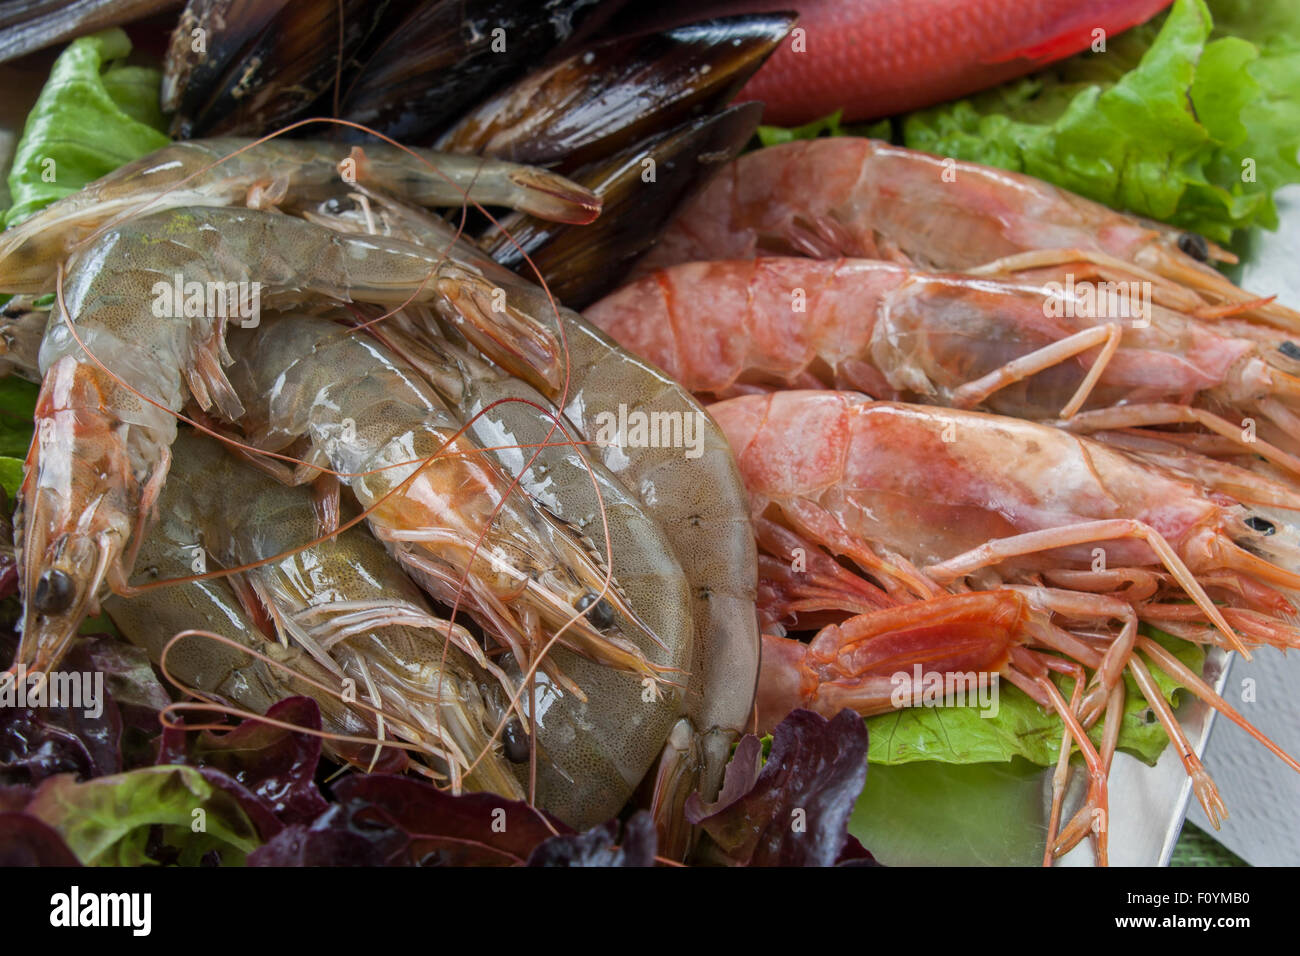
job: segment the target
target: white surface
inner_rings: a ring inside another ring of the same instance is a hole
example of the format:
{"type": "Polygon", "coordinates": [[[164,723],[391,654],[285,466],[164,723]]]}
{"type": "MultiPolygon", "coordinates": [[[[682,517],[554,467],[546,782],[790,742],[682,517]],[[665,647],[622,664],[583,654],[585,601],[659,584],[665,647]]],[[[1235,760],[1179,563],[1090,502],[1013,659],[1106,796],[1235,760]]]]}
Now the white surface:
{"type": "MultiPolygon", "coordinates": [[[[1220,842],[1254,866],[1300,866],[1300,775],[1291,770],[1238,727],[1220,716],[1216,721],[1204,761],[1216,783],[1230,815],[1216,835],[1202,809],[1194,802],[1187,819],[1216,836],[1220,842]]],[[[1269,648],[1261,648],[1251,663],[1235,655],[1224,690],[1224,697],[1265,734],[1291,755],[1300,754],[1300,651],[1285,656],[1269,648]],[[1248,679],[1254,682],[1254,702],[1241,700],[1248,679]]]]}
{"type": "MultiPolygon", "coordinates": [[[[1190,808],[1188,819],[1217,837],[1227,847],[1253,865],[1300,865],[1300,777],[1234,724],[1221,717],[1216,720],[1204,760],[1219,789],[1230,816],[1216,835],[1199,805],[1190,808]]],[[[1234,655],[1223,696],[1259,729],[1290,754],[1300,760],[1300,651],[1292,651],[1288,657],[1270,648],[1261,648],[1250,663],[1234,655]],[[1254,702],[1242,700],[1245,680],[1254,680],[1254,702]]],[[[1277,233],[1259,234],[1244,253],[1240,284],[1251,291],[1278,295],[1281,302],[1300,309],[1300,188],[1294,185],[1277,193],[1282,225],[1277,233]]]]}

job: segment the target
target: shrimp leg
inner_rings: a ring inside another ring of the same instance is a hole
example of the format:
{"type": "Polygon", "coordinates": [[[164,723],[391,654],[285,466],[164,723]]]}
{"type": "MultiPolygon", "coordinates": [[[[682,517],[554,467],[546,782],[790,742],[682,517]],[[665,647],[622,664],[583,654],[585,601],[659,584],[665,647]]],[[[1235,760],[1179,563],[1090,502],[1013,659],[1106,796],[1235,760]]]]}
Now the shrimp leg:
{"type": "Polygon", "coordinates": [[[1196,604],[1225,637],[1231,646],[1249,660],[1253,659],[1248,650],[1179,556],[1158,531],[1146,524],[1130,519],[1113,519],[1087,522],[1027,533],[996,540],[922,570],[944,584],[984,567],[994,565],[1013,557],[1022,556],[1056,548],[1128,537],[1143,540],[1159,557],[1162,562],[1196,604]]]}
{"type": "Polygon", "coordinates": [[[1097,430],[1107,430],[1179,423],[1199,424],[1218,435],[1241,444],[1245,452],[1256,454],[1300,477],[1300,459],[1251,435],[1240,425],[1235,425],[1208,411],[1191,406],[1171,403],[1150,403],[1129,405],[1083,412],[1066,421],[1058,423],[1062,427],[1081,433],[1097,430]]]}
{"type": "Polygon", "coordinates": [[[1239,726],[1295,771],[1300,772],[1300,761],[1291,756],[1255,727],[1242,715],[1167,649],[1151,638],[1139,637],[1138,644],[1141,650],[1148,654],[1159,667],[1202,700],[1239,726]]]}
{"type": "Polygon", "coordinates": [[[1050,345],[1016,359],[999,369],[954,390],[951,403],[955,408],[970,408],[982,403],[996,391],[1100,345],[1101,352],[1091,366],[1087,375],[1060,413],[1061,418],[1070,419],[1082,407],[1100,379],[1106,367],[1118,348],[1123,334],[1120,325],[1110,323],[1075,333],[1050,345]]]}
{"type": "Polygon", "coordinates": [[[1129,669],[1136,680],[1145,698],[1172,741],[1186,770],[1198,799],[1215,830],[1219,829],[1219,821],[1228,814],[1215,785],[1191,746],[1146,666],[1136,656],[1129,661],[1129,669]]]}
{"type": "Polygon", "coordinates": [[[1300,331],[1295,311],[1274,304],[1274,297],[1259,297],[1238,288],[1214,269],[1182,268],[1171,261],[1165,264],[1172,269],[1163,275],[1146,269],[1136,262],[1127,262],[1097,251],[1075,248],[1039,250],[1003,258],[969,270],[974,274],[1006,274],[1031,269],[1075,263],[1085,263],[1097,266],[1099,275],[1112,281],[1131,281],[1135,279],[1151,283],[1153,293],[1165,304],[1199,318],[1213,318],[1225,315],[1253,312],[1283,328],[1300,331]],[[1205,306],[1197,292],[1227,304],[1217,308],[1205,306]]]}
{"type": "MultiPolygon", "coordinates": [[[[1074,739],[1082,755],[1089,774],[1088,794],[1084,804],[1059,835],[1052,849],[1054,855],[1059,855],[1089,832],[1094,833],[1097,841],[1096,856],[1098,866],[1108,866],[1108,814],[1107,771],[1096,749],[1054,684],[1046,674],[1047,665],[1043,663],[1041,672],[1031,678],[1061,718],[1068,732],[1074,739]]],[[[1021,689],[1027,689],[1022,682],[1021,689]]]]}
{"type": "MultiPolygon", "coordinates": [[[[1067,726],[1063,732],[1057,763],[1052,776],[1052,793],[1043,863],[1044,868],[1050,866],[1055,856],[1053,850],[1059,830],[1066,788],[1069,781],[1070,758],[1073,752],[1073,738],[1067,726]]],[[[1084,681],[1077,678],[1072,689],[1071,709],[1077,713],[1081,704],[1084,681]]]]}

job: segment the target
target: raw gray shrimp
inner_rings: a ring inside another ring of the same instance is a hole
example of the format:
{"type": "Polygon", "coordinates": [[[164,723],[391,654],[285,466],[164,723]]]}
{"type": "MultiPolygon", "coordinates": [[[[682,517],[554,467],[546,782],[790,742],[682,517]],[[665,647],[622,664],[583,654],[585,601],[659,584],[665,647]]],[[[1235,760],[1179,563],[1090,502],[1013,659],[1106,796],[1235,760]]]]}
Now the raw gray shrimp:
{"type": "MultiPolygon", "coordinates": [[[[681,761],[665,763],[664,776],[684,775],[678,782],[663,784],[675,793],[687,793],[699,777],[706,798],[716,793],[732,742],[749,717],[758,668],[758,631],[754,610],[757,558],[744,489],[725,440],[702,408],[671,378],[622,349],[576,313],[551,301],[545,292],[449,236],[445,225],[395,203],[380,203],[393,233],[447,252],[434,283],[441,294],[432,307],[495,362],[527,381],[554,402],[563,402],[566,417],[584,437],[595,438],[624,412],[697,427],[698,458],[680,448],[616,441],[597,447],[602,464],[638,498],[668,536],[691,586],[696,634],[695,661],[686,691],[686,713],[694,732],[673,735],[681,761]]],[[[312,217],[354,231],[365,231],[365,221],[358,216],[329,215],[323,208],[312,217]]]]}
{"type": "Polygon", "coordinates": [[[376,187],[420,205],[457,206],[467,203],[509,206],[549,220],[589,223],[599,212],[600,202],[590,191],[546,170],[502,161],[416,149],[409,152],[384,143],[355,147],[330,142],[282,139],[255,140],[228,138],[174,143],[120,168],[51,205],[0,236],[0,291],[41,294],[53,290],[55,267],[98,230],[131,217],[180,207],[245,205],[254,208],[314,202],[344,181],[376,187]]]}
{"type": "Polygon", "coordinates": [[[463,270],[438,284],[446,297],[436,305],[486,327],[499,289],[506,291],[507,310],[547,326],[558,339],[562,322],[569,387],[545,392],[552,401],[564,401],[564,412],[583,435],[595,438],[603,464],[642,500],[671,540],[692,587],[697,662],[687,687],[687,713],[702,749],[702,787],[708,797],[717,788],[734,737],[745,724],[757,675],[758,645],[755,613],[756,554],[742,485],[720,431],[688,393],[667,376],[623,350],[572,311],[553,305],[542,290],[522,282],[498,285],[489,277],[463,270]],[[681,423],[681,441],[676,448],[672,438],[640,439],[632,428],[620,435],[621,421],[648,423],[681,423]],[[687,429],[694,429],[694,446],[687,448],[687,429]]]}
{"type": "MultiPolygon", "coordinates": [[[[543,677],[537,684],[535,704],[525,688],[519,699],[526,719],[532,712],[540,715],[535,725],[537,759],[535,799],[538,805],[579,829],[609,820],[620,810],[658,752],[681,702],[678,694],[648,694],[642,679],[607,667],[562,648],[553,648],[548,656],[583,693],[582,698],[543,677]]],[[[473,714],[472,702],[460,703],[455,690],[467,695],[474,686],[463,679],[438,691],[437,684],[422,673],[437,666],[438,656],[429,653],[442,646],[404,628],[385,628],[385,632],[400,632],[402,640],[394,650],[392,638],[385,638],[386,651],[410,671],[391,695],[384,693],[386,715],[440,703],[444,710],[454,705],[473,714]],[[417,657],[407,647],[425,652],[417,657]]],[[[684,670],[690,663],[690,625],[677,633],[660,628],[660,618],[671,620],[670,612],[648,616],[656,636],[671,649],[668,653],[647,636],[635,635],[639,649],[655,662],[684,670]]],[[[362,534],[370,547],[355,556],[368,575],[386,570],[385,594],[376,604],[387,604],[395,593],[412,603],[419,603],[412,587],[389,555],[357,527],[340,535],[362,534]]],[[[298,526],[290,529],[284,519],[259,521],[258,527],[277,530],[275,540],[257,543],[261,551],[287,550],[311,535],[310,511],[298,505],[298,526]]],[[[528,793],[529,772],[524,724],[511,717],[512,736],[519,798],[528,793]]],[[[498,685],[485,689],[483,704],[495,723],[508,718],[498,685]]],[[[674,593],[674,565],[667,565],[659,581],[664,602],[685,598],[674,593]]],[[[275,569],[275,591],[300,586],[307,576],[275,569]]],[[[516,687],[523,681],[522,667],[507,658],[501,662],[516,687]]],[[[486,742],[458,739],[461,751],[476,759],[486,742]]],[[[620,574],[618,583],[637,596],[644,594],[648,581],[625,582],[620,574]]],[[[370,665],[381,688],[395,667],[370,665]]],[[[482,766],[466,775],[472,790],[483,771],[482,766]]],[[[615,538],[616,547],[635,544],[626,534],[615,538]]],[[[234,557],[252,561],[260,556],[247,549],[234,557]]],[[[631,567],[615,558],[615,574],[631,567]]],[[[686,589],[679,570],[675,571],[680,592],[686,589]]],[[[441,726],[450,726],[453,714],[442,716],[441,726]]],[[[454,661],[460,650],[454,646],[447,651],[454,661]]],[[[619,528],[619,515],[613,514],[610,525],[619,528]]],[[[280,563],[303,562],[307,554],[280,563]]],[[[359,574],[353,592],[365,586],[359,574]]],[[[439,638],[442,624],[428,634],[439,638]]]]}
{"type": "Polygon", "coordinates": [[[210,551],[225,566],[268,561],[242,573],[286,640],[306,649],[323,665],[336,664],[336,677],[354,680],[358,699],[369,699],[399,735],[444,754],[453,782],[459,785],[462,769],[469,789],[487,789],[516,798],[524,796],[493,744],[493,724],[487,718],[502,708],[484,701],[516,690],[464,629],[431,613],[421,594],[379,542],[358,525],[344,529],[335,537],[305,548],[319,521],[309,491],[284,485],[233,458],[212,441],[193,435],[177,449],[189,473],[197,476],[193,491],[210,551]]]}
{"type": "MultiPolygon", "coordinates": [[[[418,367],[461,416],[476,439],[538,504],[571,526],[603,557],[606,526],[609,533],[609,567],[631,606],[667,647],[680,650],[672,658],[684,672],[699,666],[690,653],[695,639],[689,586],[668,539],[641,501],[627,491],[599,461],[592,461],[558,429],[548,400],[530,386],[473,354],[452,329],[444,329],[445,342],[427,336],[413,342],[400,326],[416,333],[436,326],[429,316],[413,321],[403,311],[372,330],[385,341],[397,338],[394,349],[418,367]]],[[[550,808],[561,792],[569,802],[601,801],[601,813],[584,813],[585,819],[605,819],[617,809],[611,798],[622,793],[624,801],[662,749],[684,708],[681,693],[648,700],[643,687],[631,677],[595,665],[564,651],[557,651],[556,662],[586,692],[586,702],[551,687],[545,723],[554,732],[558,722],[614,733],[618,760],[607,775],[612,782],[601,789],[568,786],[544,762],[538,777],[538,799],[550,808]]],[[[660,850],[670,853],[684,842],[681,805],[690,789],[662,793],[654,805],[666,840],[660,850]]],[[[641,644],[648,656],[654,648],[641,644]]],[[[575,738],[585,745],[586,733],[575,738]]]]}
{"type": "MultiPolygon", "coordinates": [[[[308,490],[284,486],[223,450],[218,442],[186,429],[177,437],[174,479],[162,493],[160,522],[143,544],[137,586],[205,570],[207,554],[223,567],[273,560],[229,577],[189,580],[106,601],[106,607],[126,633],[159,660],[172,634],[196,627],[236,639],[279,663],[270,667],[218,642],[196,635],[183,638],[165,655],[168,670],[193,686],[259,712],[292,693],[307,694],[319,703],[326,732],[405,740],[458,788],[489,789],[516,800],[524,795],[492,741],[494,724],[479,688],[490,680],[455,646],[447,647],[446,635],[455,632],[464,644],[461,630],[431,613],[420,594],[386,552],[362,527],[349,527],[330,539],[311,544],[316,515],[308,490]],[[268,616],[282,642],[267,641],[252,621],[268,616]],[[368,703],[379,714],[343,703],[348,680],[354,685],[355,699],[368,703]],[[335,696],[315,685],[337,688],[335,696]]],[[[379,756],[371,748],[348,741],[341,753],[362,768],[373,768],[379,756]]],[[[489,689],[498,698],[514,690],[500,674],[500,684],[489,689]]]]}
{"type": "MultiPolygon", "coordinates": [[[[659,643],[614,587],[603,597],[607,575],[569,529],[532,503],[461,431],[461,423],[418,375],[381,345],[324,319],[283,315],[255,331],[232,334],[232,379],[250,409],[240,422],[257,447],[277,452],[305,439],[310,447],[307,461],[339,472],[367,511],[368,524],[428,592],[451,607],[461,604],[526,667],[537,659],[547,637],[597,661],[657,682],[671,666],[651,664],[631,636],[659,643]]],[[[551,660],[541,659],[541,668],[553,678],[563,679],[551,660]]],[[[310,466],[299,473],[303,479],[316,471],[310,466]]]]}
{"type": "MultiPolygon", "coordinates": [[[[261,714],[279,701],[293,695],[311,696],[320,707],[323,731],[340,736],[374,737],[379,728],[366,712],[351,710],[300,677],[328,686],[338,685],[336,676],[297,647],[285,647],[259,628],[225,578],[210,578],[150,589],[130,598],[110,594],[102,606],[125,637],[148,653],[155,664],[163,665],[177,681],[219,701],[261,714]],[[186,635],[172,643],[174,637],[189,629],[212,632],[275,662],[271,664],[235,647],[196,635],[186,635]]],[[[203,544],[190,516],[167,488],[159,520],[140,544],[138,573],[130,580],[134,587],[146,586],[160,580],[183,579],[192,574],[203,544]]],[[[325,742],[332,754],[364,768],[374,761],[374,748],[325,742]]]]}

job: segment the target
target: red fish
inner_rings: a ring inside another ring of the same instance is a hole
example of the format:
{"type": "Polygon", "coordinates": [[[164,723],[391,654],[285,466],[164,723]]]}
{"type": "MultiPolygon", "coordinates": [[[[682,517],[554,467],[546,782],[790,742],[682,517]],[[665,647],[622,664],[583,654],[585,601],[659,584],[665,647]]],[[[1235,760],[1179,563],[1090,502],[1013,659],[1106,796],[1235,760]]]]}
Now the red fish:
{"type": "Polygon", "coordinates": [[[928,106],[994,86],[1091,47],[1102,34],[1106,38],[1146,21],[1168,6],[1173,0],[736,0],[693,8],[694,16],[796,9],[800,17],[797,28],[742,91],[737,100],[756,99],[766,102],[765,122],[789,126],[806,122],[842,108],[845,121],[863,121],[928,106]]]}

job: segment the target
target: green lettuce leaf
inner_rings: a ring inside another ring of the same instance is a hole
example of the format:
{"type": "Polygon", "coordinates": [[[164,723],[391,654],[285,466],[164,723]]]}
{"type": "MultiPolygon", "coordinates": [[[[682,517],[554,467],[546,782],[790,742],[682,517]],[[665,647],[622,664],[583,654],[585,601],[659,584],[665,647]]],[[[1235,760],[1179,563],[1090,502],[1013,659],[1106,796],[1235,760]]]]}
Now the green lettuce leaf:
{"type": "Polygon", "coordinates": [[[1106,52],[1082,54],[1049,71],[967,99],[911,114],[902,123],[906,146],[1031,174],[1109,205],[1200,232],[1217,241],[1230,242],[1233,231],[1253,226],[1277,227],[1272,191],[1300,177],[1300,5],[1224,0],[1177,0],[1165,19],[1111,39],[1106,52]]]}
{"type": "Polygon", "coordinates": [[[6,500],[12,502],[17,494],[18,489],[22,482],[24,461],[20,459],[4,456],[0,456],[0,485],[4,490],[7,496],[6,500]]]}
{"type": "Polygon", "coordinates": [[[1019,759],[1005,762],[960,765],[930,761],[869,768],[866,783],[850,819],[849,831],[885,865],[928,866],[1041,866],[1046,820],[1043,805],[1043,768],[1019,759]]]}
{"type": "Polygon", "coordinates": [[[842,124],[842,109],[832,114],[799,127],[787,128],[769,125],[761,125],[756,129],[756,134],[762,146],[771,146],[802,139],[809,139],[821,136],[861,136],[873,138],[890,138],[890,121],[886,119],[870,125],[854,125],[846,126],[842,124]]]}
{"type": "MultiPolygon", "coordinates": [[[[979,707],[969,706],[911,708],[866,719],[870,737],[869,762],[892,765],[921,761],[939,761],[955,764],[1003,762],[1018,756],[1043,767],[1056,764],[1063,731],[1058,715],[1043,709],[1018,689],[1003,680],[999,689],[999,708],[995,717],[981,717],[979,707]]],[[[1118,747],[1152,766],[1169,741],[1131,677],[1125,672],[1126,698],[1118,747]]],[[[1170,650],[1195,673],[1201,673],[1205,654],[1198,646],[1154,631],[1147,632],[1170,650]]],[[[1180,686],[1148,660],[1149,668],[1166,699],[1176,707],[1180,686]]],[[[1074,681],[1062,677],[1056,681],[1067,701],[1074,681]]],[[[1100,743],[1104,719],[1089,731],[1094,743],[1100,743]]]]}
{"type": "Polygon", "coordinates": [[[77,782],[71,773],[51,778],[43,783],[24,811],[55,829],[83,864],[130,866],[157,864],[149,852],[150,837],[178,853],[178,865],[197,865],[208,852],[219,851],[224,865],[242,865],[248,853],[263,843],[254,825],[234,797],[208,781],[197,769],[187,766],[158,766],[77,782]]]}
{"type": "Polygon", "coordinates": [[[34,413],[39,386],[13,377],[0,378],[0,457],[23,458],[26,454],[32,438],[34,413]]]}
{"type": "Polygon", "coordinates": [[[157,103],[162,74],[155,69],[112,63],[127,56],[132,48],[125,32],[116,28],[73,41],[58,58],[25,124],[8,181],[13,204],[4,217],[6,227],[21,221],[52,202],[131,161],[170,143],[157,103]]]}

